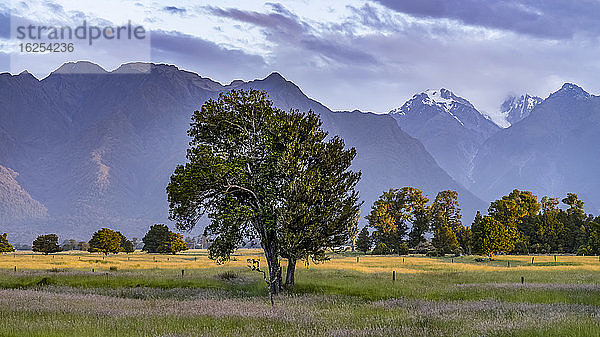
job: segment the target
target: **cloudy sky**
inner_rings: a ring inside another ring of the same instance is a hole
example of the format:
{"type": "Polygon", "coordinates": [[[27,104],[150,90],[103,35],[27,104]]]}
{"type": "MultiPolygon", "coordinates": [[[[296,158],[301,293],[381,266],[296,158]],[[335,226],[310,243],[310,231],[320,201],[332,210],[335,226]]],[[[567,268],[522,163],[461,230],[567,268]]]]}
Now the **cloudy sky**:
{"type": "Polygon", "coordinates": [[[373,0],[328,1],[318,0],[303,0],[279,2],[239,1],[129,1],[118,0],[12,1],[0,0],[0,71],[20,72],[24,68],[42,77],[59,66],[63,59],[55,57],[38,57],[35,62],[22,62],[14,44],[15,23],[24,21],[52,25],[77,25],[83,20],[99,25],[121,25],[131,20],[151,31],[148,47],[120,47],[100,42],[86,52],[61,57],[92,60],[111,71],[124,61],[149,61],[170,63],[224,83],[237,79],[250,80],[264,77],[275,70],[298,85],[308,95],[336,110],[360,109],[367,111],[386,112],[400,105],[414,94],[429,88],[445,87],[470,100],[481,110],[493,114],[507,95],[527,92],[544,97],[566,82],[575,82],[594,94],[600,90],[600,0],[373,0]]]}

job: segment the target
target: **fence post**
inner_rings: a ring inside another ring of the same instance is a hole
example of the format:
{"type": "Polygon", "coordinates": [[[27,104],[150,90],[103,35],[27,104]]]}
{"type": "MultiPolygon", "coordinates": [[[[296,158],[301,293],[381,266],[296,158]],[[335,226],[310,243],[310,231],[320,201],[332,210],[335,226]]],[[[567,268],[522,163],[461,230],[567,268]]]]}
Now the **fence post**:
{"type": "Polygon", "coordinates": [[[17,271],[17,267],[15,265],[14,270],[15,273],[17,271]]]}
{"type": "Polygon", "coordinates": [[[511,268],[510,267],[510,261],[507,261],[507,267],[511,268]]]}
{"type": "Polygon", "coordinates": [[[393,271],[393,280],[392,278],[393,282],[395,282],[396,278],[396,273],[397,272],[393,271]]]}
{"type": "Polygon", "coordinates": [[[555,254],[554,256],[554,262],[556,263],[557,262],[557,258],[555,254]]]}
{"type": "Polygon", "coordinates": [[[524,276],[521,276],[521,283],[524,284],[524,276]]]}
{"type": "Polygon", "coordinates": [[[356,262],[359,263],[359,256],[356,257],[356,262]]]}
{"type": "Polygon", "coordinates": [[[534,264],[534,258],[536,257],[532,257],[531,265],[532,264],[534,264]]]}
{"type": "Polygon", "coordinates": [[[184,271],[182,268],[181,273],[182,279],[184,277],[185,269],[184,271]]]}

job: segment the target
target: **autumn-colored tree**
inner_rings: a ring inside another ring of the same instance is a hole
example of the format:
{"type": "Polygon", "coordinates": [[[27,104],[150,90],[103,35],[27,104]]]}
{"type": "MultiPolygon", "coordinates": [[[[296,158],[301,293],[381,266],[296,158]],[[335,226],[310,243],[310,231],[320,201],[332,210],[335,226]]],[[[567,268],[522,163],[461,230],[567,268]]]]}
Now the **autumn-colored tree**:
{"type": "Polygon", "coordinates": [[[7,237],[7,233],[3,233],[5,234],[0,235],[0,253],[3,252],[10,252],[14,251],[14,249],[12,245],[8,242],[7,237]]]}
{"type": "Polygon", "coordinates": [[[93,234],[92,238],[89,242],[88,252],[101,252],[107,255],[110,253],[117,253],[122,250],[121,245],[122,240],[122,236],[119,232],[106,228],[102,228],[93,234]]]}
{"type": "Polygon", "coordinates": [[[519,234],[513,226],[507,226],[489,215],[484,217],[478,212],[471,227],[473,234],[474,247],[474,252],[488,256],[491,261],[497,252],[509,252],[513,250],[515,242],[518,240],[519,234]]]}

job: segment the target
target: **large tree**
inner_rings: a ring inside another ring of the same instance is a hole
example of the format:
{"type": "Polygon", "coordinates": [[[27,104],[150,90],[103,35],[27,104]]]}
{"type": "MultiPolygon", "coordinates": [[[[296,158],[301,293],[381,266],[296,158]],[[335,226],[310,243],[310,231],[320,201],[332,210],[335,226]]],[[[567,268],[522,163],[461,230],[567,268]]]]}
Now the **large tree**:
{"type": "Polygon", "coordinates": [[[274,107],[264,92],[252,91],[232,91],[220,95],[217,100],[209,100],[193,116],[189,134],[192,138],[187,155],[188,163],[177,167],[167,188],[171,219],[175,220],[179,229],[190,230],[206,213],[211,221],[204,233],[215,238],[209,249],[209,256],[220,261],[228,260],[231,253],[246,239],[259,239],[268,265],[269,294],[277,294],[282,288],[280,258],[283,254],[290,259],[312,256],[321,256],[325,248],[347,240],[346,225],[358,209],[354,187],[360,176],[348,169],[356,153],[354,149],[345,150],[343,142],[338,136],[325,141],[327,134],[320,129],[320,119],[312,113],[285,112],[274,107]]]}
{"type": "Polygon", "coordinates": [[[450,253],[459,247],[456,233],[462,228],[460,209],[458,202],[458,194],[456,191],[446,190],[438,193],[430,209],[431,227],[434,233],[432,242],[436,249],[445,253],[450,253]]]}
{"type": "Polygon", "coordinates": [[[408,230],[409,223],[418,233],[414,234],[415,241],[420,240],[428,227],[428,209],[426,205],[428,200],[419,189],[411,187],[404,187],[400,189],[391,189],[380,196],[374,203],[370,213],[366,218],[369,222],[370,226],[376,229],[373,235],[374,240],[378,243],[385,243],[388,248],[397,253],[400,249],[408,230]]]}
{"type": "Polygon", "coordinates": [[[33,242],[32,249],[35,252],[41,252],[45,254],[45,255],[61,251],[61,249],[58,243],[58,236],[55,234],[49,234],[45,235],[41,235],[36,238],[33,242]]]}

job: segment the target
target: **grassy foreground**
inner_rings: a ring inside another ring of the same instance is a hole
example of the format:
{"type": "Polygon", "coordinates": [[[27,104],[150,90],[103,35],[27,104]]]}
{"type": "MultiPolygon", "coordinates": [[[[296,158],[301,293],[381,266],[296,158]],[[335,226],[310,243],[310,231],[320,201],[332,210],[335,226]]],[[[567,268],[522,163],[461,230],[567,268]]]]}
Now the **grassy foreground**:
{"type": "Polygon", "coordinates": [[[209,260],[205,251],[196,250],[173,256],[162,256],[139,253],[106,256],[77,252],[46,256],[23,252],[0,255],[0,336],[267,336],[396,336],[600,336],[600,262],[598,257],[556,256],[535,256],[533,265],[528,256],[498,256],[495,261],[476,262],[475,257],[441,258],[382,256],[360,256],[358,262],[355,254],[333,255],[330,261],[316,265],[298,266],[295,289],[275,298],[275,307],[271,309],[262,275],[247,269],[247,258],[262,258],[259,250],[240,250],[232,262],[219,266],[209,260]]]}

